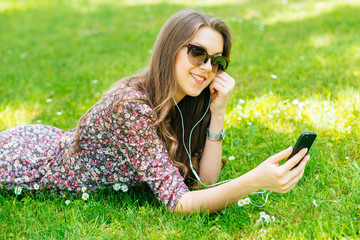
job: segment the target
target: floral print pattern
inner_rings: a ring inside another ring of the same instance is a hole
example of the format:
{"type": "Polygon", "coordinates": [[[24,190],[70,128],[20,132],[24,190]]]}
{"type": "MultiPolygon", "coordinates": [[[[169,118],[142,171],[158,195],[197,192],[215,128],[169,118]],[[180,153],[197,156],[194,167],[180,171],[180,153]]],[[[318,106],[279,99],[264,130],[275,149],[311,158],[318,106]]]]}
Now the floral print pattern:
{"type": "Polygon", "coordinates": [[[52,126],[38,125],[30,125],[14,127],[0,133],[0,187],[5,186],[10,189],[16,186],[23,188],[32,189],[36,186],[41,188],[62,189],[78,193],[85,187],[95,193],[100,187],[111,187],[115,184],[124,185],[130,187],[144,183],[148,184],[158,200],[171,209],[175,207],[182,195],[189,191],[179,171],[170,161],[166,147],[157,134],[156,129],[152,126],[156,120],[151,108],[146,104],[130,100],[137,98],[146,98],[141,90],[123,85],[114,93],[103,98],[94,105],[80,126],[80,144],[74,153],[70,151],[75,142],[75,128],[65,132],[52,126]]]}

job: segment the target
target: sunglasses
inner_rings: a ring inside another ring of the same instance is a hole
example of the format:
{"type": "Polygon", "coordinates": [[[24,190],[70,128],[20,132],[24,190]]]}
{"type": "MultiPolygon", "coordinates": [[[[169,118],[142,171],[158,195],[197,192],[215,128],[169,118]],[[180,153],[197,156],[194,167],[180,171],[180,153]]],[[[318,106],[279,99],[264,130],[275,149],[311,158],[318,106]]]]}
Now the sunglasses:
{"type": "Polygon", "coordinates": [[[208,52],[203,48],[202,47],[191,44],[186,44],[188,45],[184,45],[184,47],[187,47],[187,51],[188,57],[189,62],[195,66],[200,66],[207,63],[209,59],[211,59],[212,71],[215,73],[219,70],[225,71],[227,68],[229,64],[230,60],[227,58],[223,56],[215,56],[208,54],[208,52]]]}

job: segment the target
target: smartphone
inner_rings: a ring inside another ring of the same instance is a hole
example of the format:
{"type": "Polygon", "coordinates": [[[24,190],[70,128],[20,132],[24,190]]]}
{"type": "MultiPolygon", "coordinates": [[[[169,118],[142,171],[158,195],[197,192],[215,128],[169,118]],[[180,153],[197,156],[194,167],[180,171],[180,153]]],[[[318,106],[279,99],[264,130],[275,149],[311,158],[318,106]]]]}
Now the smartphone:
{"type": "MultiPolygon", "coordinates": [[[[311,147],[317,136],[316,133],[310,132],[303,132],[299,137],[293,149],[293,151],[291,155],[289,156],[287,160],[291,158],[302,149],[305,148],[309,149],[307,150],[309,151],[311,147]]],[[[298,166],[302,159],[301,159],[296,166],[292,167],[294,168],[298,166]]]]}

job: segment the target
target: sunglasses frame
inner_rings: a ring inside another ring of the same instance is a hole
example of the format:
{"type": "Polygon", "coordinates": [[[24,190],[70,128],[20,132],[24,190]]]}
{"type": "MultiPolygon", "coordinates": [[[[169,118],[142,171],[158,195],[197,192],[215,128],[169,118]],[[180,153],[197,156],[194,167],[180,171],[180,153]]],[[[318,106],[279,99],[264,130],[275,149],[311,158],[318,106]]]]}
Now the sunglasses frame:
{"type": "MultiPolygon", "coordinates": [[[[226,66],[224,67],[218,63],[216,63],[218,66],[218,70],[226,71],[227,67],[228,68],[230,61],[229,59],[224,56],[215,56],[211,55],[207,52],[205,48],[192,44],[188,43],[190,44],[184,45],[183,46],[183,47],[187,47],[187,54],[189,59],[189,54],[192,48],[198,48],[202,50],[206,54],[203,63],[205,64],[207,63],[210,58],[212,63],[217,61],[215,60],[220,58],[225,60],[226,64],[226,66]]],[[[190,63],[196,66],[200,66],[200,65],[192,63],[193,62],[189,60],[190,63]]],[[[212,64],[212,66],[216,66],[214,65],[212,64]]]]}

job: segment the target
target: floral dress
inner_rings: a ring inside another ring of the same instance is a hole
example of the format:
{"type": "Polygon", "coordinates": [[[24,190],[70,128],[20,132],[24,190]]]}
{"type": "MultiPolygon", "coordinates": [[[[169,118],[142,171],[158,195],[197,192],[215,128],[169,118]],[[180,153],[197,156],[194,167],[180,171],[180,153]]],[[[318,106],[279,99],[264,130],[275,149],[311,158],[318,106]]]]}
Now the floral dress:
{"type": "Polygon", "coordinates": [[[20,126],[8,129],[0,133],[0,187],[5,186],[9,189],[16,187],[31,189],[37,188],[64,189],[74,192],[80,192],[83,186],[94,192],[103,187],[111,187],[115,184],[125,184],[130,187],[145,183],[149,186],[158,200],[171,209],[175,207],[182,195],[189,191],[179,171],[170,161],[166,147],[157,134],[156,129],[152,126],[156,120],[150,107],[146,104],[128,100],[136,98],[146,98],[141,90],[123,85],[120,89],[109,96],[103,98],[94,105],[80,126],[80,144],[75,152],[70,151],[75,142],[75,128],[66,132],[54,127],[43,125],[32,125],[20,126]]]}

